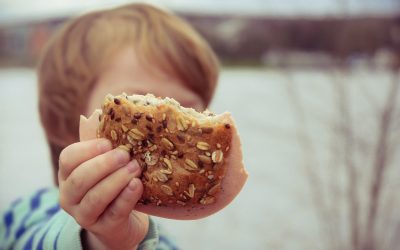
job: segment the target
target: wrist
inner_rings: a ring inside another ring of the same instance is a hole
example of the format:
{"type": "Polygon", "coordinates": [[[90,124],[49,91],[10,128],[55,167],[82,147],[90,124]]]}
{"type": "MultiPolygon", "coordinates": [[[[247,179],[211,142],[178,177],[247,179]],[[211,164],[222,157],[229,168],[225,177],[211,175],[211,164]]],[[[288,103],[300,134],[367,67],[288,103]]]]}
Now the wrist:
{"type": "Polygon", "coordinates": [[[103,241],[100,238],[100,237],[93,233],[84,229],[83,228],[81,232],[81,236],[82,246],[83,250],[111,250],[115,249],[128,250],[136,250],[138,246],[139,245],[131,246],[122,246],[121,242],[119,242],[118,246],[111,244],[107,244],[103,241]]]}

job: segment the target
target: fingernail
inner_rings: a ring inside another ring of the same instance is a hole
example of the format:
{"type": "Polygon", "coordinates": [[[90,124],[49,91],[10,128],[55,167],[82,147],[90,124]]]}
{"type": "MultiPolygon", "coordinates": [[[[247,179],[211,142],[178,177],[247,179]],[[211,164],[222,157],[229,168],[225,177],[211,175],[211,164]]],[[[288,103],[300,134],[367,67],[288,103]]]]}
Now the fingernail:
{"type": "Polygon", "coordinates": [[[129,160],[129,154],[125,151],[121,149],[117,149],[116,151],[115,149],[115,156],[118,162],[118,163],[122,164],[128,162],[129,160]]]}
{"type": "Polygon", "coordinates": [[[112,145],[111,145],[110,141],[109,141],[105,139],[103,140],[101,140],[98,144],[98,148],[101,152],[105,152],[110,150],[112,149],[112,145]]]}
{"type": "Polygon", "coordinates": [[[135,190],[136,189],[138,184],[136,179],[132,179],[129,183],[128,185],[128,189],[133,190],[135,190]]]}
{"type": "Polygon", "coordinates": [[[132,173],[138,170],[139,169],[139,165],[137,161],[136,160],[132,160],[134,161],[129,162],[126,166],[129,172],[132,173]]]}

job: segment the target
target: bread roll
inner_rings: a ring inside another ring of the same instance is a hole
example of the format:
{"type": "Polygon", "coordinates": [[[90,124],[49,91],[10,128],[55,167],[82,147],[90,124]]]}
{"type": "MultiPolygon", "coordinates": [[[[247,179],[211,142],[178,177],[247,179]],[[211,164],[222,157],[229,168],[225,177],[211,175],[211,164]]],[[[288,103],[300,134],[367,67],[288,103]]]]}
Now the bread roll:
{"type": "Polygon", "coordinates": [[[229,113],[216,115],[208,111],[201,113],[189,108],[182,107],[174,99],[168,98],[163,99],[157,98],[150,94],[128,96],[124,94],[117,96],[107,95],[101,110],[97,110],[89,119],[81,116],[80,133],[80,139],[84,140],[96,138],[108,138],[112,143],[113,147],[118,147],[129,152],[132,158],[137,160],[142,170],[141,178],[144,188],[143,194],[135,209],[151,215],[174,219],[199,219],[210,215],[220,210],[230,203],[240,191],[246,182],[247,174],[243,165],[240,139],[235,125],[229,113]]]}

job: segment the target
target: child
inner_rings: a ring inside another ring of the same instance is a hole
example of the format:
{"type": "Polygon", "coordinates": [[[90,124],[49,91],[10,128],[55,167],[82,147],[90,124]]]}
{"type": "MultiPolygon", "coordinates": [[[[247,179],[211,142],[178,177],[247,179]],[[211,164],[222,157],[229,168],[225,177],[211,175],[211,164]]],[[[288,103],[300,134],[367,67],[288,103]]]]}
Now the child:
{"type": "Polygon", "coordinates": [[[144,189],[139,179],[140,171],[137,161],[129,161],[129,154],[119,149],[112,149],[109,141],[103,138],[78,143],[79,114],[89,115],[94,109],[99,108],[106,94],[110,93],[115,95],[124,92],[131,94],[140,94],[151,93],[163,97],[173,97],[185,106],[201,110],[207,107],[214,92],[218,76],[218,61],[207,43],[184,21],[169,13],[145,4],[132,4],[123,7],[86,14],[71,21],[58,32],[49,43],[38,68],[39,84],[39,110],[41,119],[50,148],[54,172],[54,179],[60,189],[41,190],[29,198],[16,201],[5,214],[0,224],[0,249],[155,249],[166,249],[175,248],[148,216],[133,210],[144,189]]]}

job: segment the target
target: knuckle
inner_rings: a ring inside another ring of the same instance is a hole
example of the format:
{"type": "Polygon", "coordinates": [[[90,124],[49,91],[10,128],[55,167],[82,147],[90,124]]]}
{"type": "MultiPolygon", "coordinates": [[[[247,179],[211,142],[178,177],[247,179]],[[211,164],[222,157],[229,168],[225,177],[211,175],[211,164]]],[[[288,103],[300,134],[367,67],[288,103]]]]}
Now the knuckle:
{"type": "Polygon", "coordinates": [[[88,228],[95,224],[97,220],[97,216],[93,212],[93,207],[81,204],[82,205],[77,206],[76,214],[74,217],[78,224],[85,228],[88,228]]]}
{"type": "Polygon", "coordinates": [[[85,215],[81,213],[77,213],[74,217],[76,221],[80,226],[84,228],[88,228],[92,225],[94,224],[93,219],[88,216],[85,216],[85,215]]]}
{"type": "Polygon", "coordinates": [[[75,148],[78,143],[73,143],[64,148],[61,152],[59,156],[59,167],[62,168],[67,168],[71,167],[68,165],[70,165],[69,161],[71,153],[71,152],[75,151],[72,149],[75,148]]]}
{"type": "Polygon", "coordinates": [[[93,208],[97,207],[103,203],[102,198],[102,196],[96,192],[89,192],[86,196],[86,202],[85,200],[86,205],[93,208]]]}
{"type": "Polygon", "coordinates": [[[63,193],[60,193],[59,204],[60,202],[60,207],[66,211],[70,210],[69,209],[68,203],[66,198],[64,194],[63,196],[63,193]]]}
{"type": "Polygon", "coordinates": [[[79,176],[72,173],[70,176],[68,181],[69,181],[72,188],[72,189],[77,190],[82,190],[84,187],[85,182],[84,179],[79,176]]]}
{"type": "Polygon", "coordinates": [[[65,168],[68,164],[68,148],[71,146],[68,146],[68,147],[62,150],[59,157],[59,167],[61,168],[65,168]]]}
{"type": "Polygon", "coordinates": [[[70,167],[69,161],[71,153],[71,152],[75,151],[73,149],[76,145],[78,143],[73,143],[64,148],[61,152],[59,156],[59,167],[62,168],[66,168],[70,167]]]}
{"type": "Polygon", "coordinates": [[[119,212],[117,208],[116,208],[113,207],[109,209],[107,213],[108,218],[112,221],[114,221],[120,218],[121,217],[121,213],[119,212]]]}
{"type": "Polygon", "coordinates": [[[80,225],[85,228],[87,228],[91,226],[96,223],[97,219],[97,210],[98,204],[95,202],[99,200],[98,195],[90,195],[88,194],[83,202],[82,201],[78,207],[78,210],[76,214],[75,219],[79,225],[80,225]]]}

